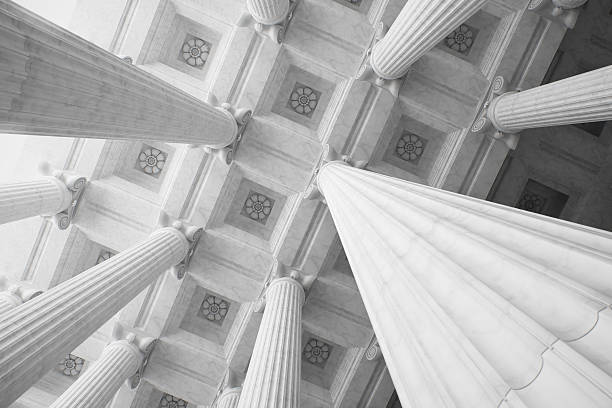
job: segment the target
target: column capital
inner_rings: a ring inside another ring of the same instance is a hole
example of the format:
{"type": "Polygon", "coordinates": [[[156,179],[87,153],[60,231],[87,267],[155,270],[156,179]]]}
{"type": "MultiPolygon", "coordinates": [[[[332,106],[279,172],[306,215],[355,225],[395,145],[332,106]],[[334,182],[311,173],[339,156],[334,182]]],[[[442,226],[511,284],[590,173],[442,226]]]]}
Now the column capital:
{"type": "Polygon", "coordinates": [[[145,334],[138,334],[126,328],[117,322],[113,330],[113,337],[115,340],[107,345],[107,347],[121,347],[130,351],[135,357],[139,367],[138,370],[129,377],[128,382],[129,386],[133,389],[139,385],[140,381],[143,376],[150,357],[158,340],[145,334]]]}
{"type": "Polygon", "coordinates": [[[162,230],[171,232],[175,234],[179,234],[182,238],[186,240],[188,244],[187,250],[183,259],[181,262],[173,267],[173,271],[179,280],[183,278],[189,266],[192,257],[202,236],[204,231],[202,227],[198,227],[184,220],[172,219],[166,212],[162,211],[159,218],[158,223],[161,228],[152,233],[152,236],[162,230]]]}
{"type": "Polygon", "coordinates": [[[482,105],[481,110],[477,118],[471,127],[471,133],[483,133],[487,136],[493,139],[499,140],[505,144],[508,148],[512,150],[516,149],[520,137],[516,131],[512,131],[503,127],[496,118],[494,113],[495,107],[499,100],[506,95],[512,94],[520,91],[518,90],[509,90],[507,80],[502,76],[497,76],[492,80],[488,93],[487,101],[482,105]]]}
{"type": "Polygon", "coordinates": [[[318,187],[318,176],[324,167],[332,163],[346,165],[360,169],[365,169],[368,164],[368,160],[356,160],[349,155],[339,153],[333,148],[327,144],[323,146],[323,149],[317,165],[316,165],[310,182],[304,193],[304,197],[310,200],[319,200],[325,203],[325,198],[318,187]]]}
{"type": "Polygon", "coordinates": [[[238,150],[243,136],[246,130],[248,124],[252,117],[252,111],[248,109],[235,107],[228,103],[219,103],[218,98],[213,93],[209,93],[207,97],[207,103],[209,104],[232,119],[236,124],[235,137],[232,142],[224,146],[220,146],[202,145],[207,153],[215,157],[223,163],[229,166],[233,162],[238,150]]]}
{"type": "Polygon", "coordinates": [[[245,27],[252,26],[259,33],[280,44],[284,41],[287,30],[293,18],[296,9],[300,0],[246,0],[247,10],[240,18],[237,24],[240,27],[245,27]]]}
{"type": "Polygon", "coordinates": [[[57,184],[62,195],[61,204],[62,209],[48,214],[40,214],[43,216],[52,218],[59,229],[64,230],[69,226],[76,215],[80,201],[87,184],[87,179],[68,170],[53,169],[48,162],[42,162],[39,166],[39,170],[41,174],[51,181],[57,184]]]}

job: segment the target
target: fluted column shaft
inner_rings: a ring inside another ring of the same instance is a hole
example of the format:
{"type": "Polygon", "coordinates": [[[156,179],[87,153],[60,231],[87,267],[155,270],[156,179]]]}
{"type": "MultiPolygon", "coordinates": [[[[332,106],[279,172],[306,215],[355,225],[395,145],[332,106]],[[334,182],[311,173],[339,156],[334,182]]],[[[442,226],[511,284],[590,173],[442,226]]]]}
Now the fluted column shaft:
{"type": "Polygon", "coordinates": [[[612,120],[612,65],[603,68],[520,92],[505,93],[492,101],[488,109],[487,116],[499,131],[509,133],[517,133],[524,129],[581,123],[612,120]]]}
{"type": "Polygon", "coordinates": [[[267,25],[273,25],[282,22],[286,16],[289,10],[289,0],[247,0],[247,8],[249,12],[253,17],[256,22],[267,25]]]}
{"type": "Polygon", "coordinates": [[[377,76],[384,79],[391,80],[403,77],[408,71],[411,65],[474,14],[485,4],[487,0],[408,0],[398,16],[383,39],[374,46],[371,56],[370,63],[377,76]]]}
{"type": "Polygon", "coordinates": [[[0,185],[0,224],[6,223],[38,215],[53,215],[65,210],[71,205],[72,195],[66,186],[61,181],[54,177],[46,177],[38,180],[0,185]]]}
{"type": "Polygon", "coordinates": [[[216,408],[237,408],[239,402],[241,391],[241,387],[234,388],[229,388],[225,389],[218,399],[217,403],[216,408]]]}
{"type": "Polygon", "coordinates": [[[125,340],[120,340],[111,343],[105,347],[100,357],[93,366],[83,372],[75,382],[52,404],[49,408],[105,408],[125,380],[136,373],[142,361],[143,356],[137,347],[125,340]]]}
{"type": "Polygon", "coordinates": [[[350,167],[344,163],[332,162],[319,169],[317,182],[331,213],[402,405],[417,408],[443,407],[464,408],[541,408],[612,407],[612,273],[612,233],[594,229],[350,167]]]}
{"type": "Polygon", "coordinates": [[[266,291],[266,303],[263,317],[256,341],[238,405],[239,408],[299,408],[299,402],[301,371],[301,326],[302,308],[304,301],[304,291],[300,283],[291,278],[280,278],[273,281],[266,291]]]}
{"type": "Polygon", "coordinates": [[[154,232],[147,240],[124,251],[53,288],[2,316],[0,320],[0,396],[0,407],[7,407],[57,363],[58,356],[69,353],[126,305],[165,271],[185,258],[189,249],[189,244],[184,234],[175,228],[163,228],[154,232]]]}
{"type": "Polygon", "coordinates": [[[0,133],[8,133],[113,139],[148,140],[202,144],[221,149],[233,142],[238,130],[237,122],[228,111],[216,108],[175,88],[104,50],[22,8],[9,0],[0,0],[0,122],[0,133]]]}

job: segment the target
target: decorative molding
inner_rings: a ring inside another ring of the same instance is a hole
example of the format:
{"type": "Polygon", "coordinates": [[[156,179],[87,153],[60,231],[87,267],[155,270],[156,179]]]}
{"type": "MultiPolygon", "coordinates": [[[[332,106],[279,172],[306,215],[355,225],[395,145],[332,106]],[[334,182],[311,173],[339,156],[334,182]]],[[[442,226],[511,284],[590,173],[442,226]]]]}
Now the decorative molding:
{"type": "Polygon", "coordinates": [[[324,369],[326,363],[328,360],[332,351],[333,347],[327,343],[317,338],[311,337],[304,346],[302,354],[304,360],[309,363],[324,369]]]}
{"type": "Polygon", "coordinates": [[[502,141],[510,150],[515,150],[518,144],[519,139],[519,135],[514,133],[505,133],[498,130],[489,112],[494,108],[496,100],[503,94],[509,93],[507,90],[508,84],[504,77],[500,76],[496,76],[491,83],[486,100],[477,118],[471,127],[471,132],[476,133],[484,133],[491,138],[502,141]]]}
{"type": "Polygon", "coordinates": [[[68,208],[50,217],[60,230],[64,230],[68,228],[76,215],[84,191],[88,183],[86,178],[75,174],[74,172],[66,170],[52,170],[52,169],[49,163],[42,163],[39,167],[40,172],[45,175],[54,177],[65,185],[72,197],[71,202],[68,208]]]}
{"type": "Polygon", "coordinates": [[[155,178],[159,178],[168,158],[168,154],[159,149],[143,143],[136,163],[136,168],[140,170],[144,173],[155,178]]]}
{"type": "Polygon", "coordinates": [[[58,365],[59,370],[63,373],[63,375],[72,377],[76,377],[80,374],[85,363],[85,360],[75,355],[71,354],[67,354],[65,358],[58,365]]]}
{"type": "Polygon", "coordinates": [[[187,402],[179,398],[178,398],[166,393],[165,392],[159,403],[159,408],[187,408],[188,404],[187,402]]]}
{"type": "Polygon", "coordinates": [[[242,215],[249,219],[265,225],[274,206],[275,200],[261,193],[251,190],[248,195],[242,207],[241,214],[242,215]]]}
{"type": "Polygon", "coordinates": [[[248,109],[234,107],[228,103],[224,103],[220,104],[216,96],[212,92],[208,94],[207,102],[218,109],[228,113],[234,117],[238,126],[236,136],[232,143],[222,148],[215,148],[208,146],[204,146],[206,153],[211,154],[222,162],[229,166],[233,162],[234,158],[237,153],[245,131],[252,116],[252,111],[248,109]]]}
{"type": "Polygon", "coordinates": [[[379,344],[377,339],[375,337],[372,341],[372,342],[365,352],[365,356],[368,361],[372,361],[377,360],[381,357],[381,352],[379,344]]]}
{"type": "Polygon", "coordinates": [[[318,104],[320,98],[321,92],[300,83],[296,82],[289,98],[287,106],[297,113],[306,117],[311,118],[318,104]]]}
{"type": "Polygon", "coordinates": [[[427,140],[409,131],[405,131],[400,137],[397,142],[394,151],[395,155],[401,159],[409,162],[418,163],[424,151],[427,141],[427,140]]]}
{"type": "Polygon", "coordinates": [[[287,14],[281,22],[269,25],[258,22],[247,12],[240,18],[237,24],[240,27],[246,27],[252,25],[257,32],[280,44],[285,40],[286,34],[293,19],[295,11],[300,1],[301,0],[289,0],[289,8],[287,14]]]}
{"type": "Polygon", "coordinates": [[[478,29],[469,25],[464,23],[462,24],[444,39],[444,44],[450,49],[461,54],[467,55],[471,50],[473,44],[478,34],[478,29]]]}
{"type": "Polygon", "coordinates": [[[128,343],[136,348],[141,354],[141,358],[140,365],[136,373],[135,373],[128,379],[128,383],[131,389],[137,388],[143,376],[151,355],[157,342],[157,339],[148,336],[135,334],[122,326],[121,324],[117,323],[113,329],[113,338],[117,340],[124,340],[128,343]]]}
{"type": "Polygon", "coordinates": [[[179,52],[179,59],[195,69],[202,69],[207,61],[211,51],[212,47],[211,43],[188,33],[179,52]]]}
{"type": "Polygon", "coordinates": [[[171,226],[183,233],[189,244],[187,255],[181,262],[172,268],[178,279],[182,279],[184,276],[189,266],[192,257],[203,234],[203,228],[192,225],[184,221],[180,220],[171,221],[170,216],[166,213],[162,211],[158,222],[160,226],[165,227],[171,226]]]}
{"type": "Polygon", "coordinates": [[[198,311],[198,316],[199,316],[209,321],[219,325],[222,325],[226,317],[230,307],[231,303],[219,297],[219,296],[206,293],[203,301],[198,311]]]}

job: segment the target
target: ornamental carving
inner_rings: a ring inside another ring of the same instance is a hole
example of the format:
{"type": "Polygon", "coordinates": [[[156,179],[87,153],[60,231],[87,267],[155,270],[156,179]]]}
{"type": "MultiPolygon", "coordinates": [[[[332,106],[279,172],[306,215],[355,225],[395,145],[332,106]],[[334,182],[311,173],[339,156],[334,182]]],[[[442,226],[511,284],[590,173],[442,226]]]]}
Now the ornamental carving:
{"type": "Polygon", "coordinates": [[[252,191],[250,191],[244,204],[241,214],[253,220],[265,225],[272,210],[275,201],[263,194],[252,191]]]}
{"type": "Polygon", "coordinates": [[[522,195],[517,205],[517,208],[528,211],[536,213],[542,213],[544,210],[547,200],[547,199],[537,194],[527,191],[525,191],[522,195]]]}
{"type": "Polygon", "coordinates": [[[226,316],[229,309],[229,303],[217,296],[207,294],[204,299],[202,303],[199,311],[201,316],[210,321],[218,324],[222,324],[226,316]]]}
{"type": "Polygon", "coordinates": [[[395,152],[398,157],[405,161],[412,162],[418,162],[424,151],[426,141],[418,135],[409,132],[405,132],[398,140],[395,148],[395,152]]]}
{"type": "Polygon", "coordinates": [[[328,344],[318,339],[311,338],[304,347],[303,352],[303,356],[306,361],[310,363],[318,366],[323,367],[327,361],[330,355],[331,351],[331,346],[328,344]]]}
{"type": "Polygon", "coordinates": [[[474,42],[475,38],[475,29],[471,27],[466,24],[462,24],[461,26],[456,29],[450,34],[446,37],[444,42],[447,47],[453,50],[462,54],[468,54],[474,42]]]}
{"type": "Polygon", "coordinates": [[[195,68],[202,69],[208,59],[212,45],[208,42],[200,38],[192,37],[185,40],[181,48],[181,56],[184,62],[190,66],[195,68]]]}
{"type": "Polygon", "coordinates": [[[167,154],[164,152],[158,149],[148,145],[143,145],[138,157],[137,166],[140,169],[146,174],[158,179],[165,165],[167,158],[167,154]]]}
{"type": "Polygon", "coordinates": [[[75,377],[79,375],[83,367],[85,361],[81,358],[72,354],[68,354],[63,361],[58,364],[59,369],[61,370],[63,374],[67,376],[71,376],[75,377]]]}
{"type": "Polygon", "coordinates": [[[313,114],[318,104],[321,93],[307,86],[297,83],[296,83],[292,92],[291,93],[288,105],[294,111],[299,114],[310,118],[313,114]]]}
{"type": "Polygon", "coordinates": [[[159,404],[159,408],[187,408],[188,403],[187,402],[183,400],[166,393],[162,397],[159,404]]]}

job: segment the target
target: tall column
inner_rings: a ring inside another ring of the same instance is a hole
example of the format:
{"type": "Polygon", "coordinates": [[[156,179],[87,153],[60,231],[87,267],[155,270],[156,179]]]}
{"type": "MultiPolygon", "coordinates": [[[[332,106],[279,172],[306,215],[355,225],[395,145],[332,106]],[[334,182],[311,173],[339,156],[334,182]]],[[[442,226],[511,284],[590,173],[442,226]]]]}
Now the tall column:
{"type": "Polygon", "coordinates": [[[247,8],[254,20],[258,23],[266,25],[272,25],[280,23],[284,20],[289,10],[290,5],[289,0],[246,0],[247,8]]]}
{"type": "Polygon", "coordinates": [[[237,408],[239,402],[241,391],[241,387],[236,387],[234,388],[226,388],[219,397],[217,403],[216,408],[237,408]]]}
{"type": "Polygon", "coordinates": [[[86,185],[87,179],[59,171],[52,176],[43,177],[37,180],[16,183],[0,184],[0,224],[6,223],[38,215],[47,216],[53,216],[59,228],[64,229],[68,227],[76,212],[79,199],[86,185]]]}
{"type": "Polygon", "coordinates": [[[0,292],[0,315],[28,301],[41,294],[42,291],[29,287],[22,283],[9,286],[6,290],[0,292]]]}
{"type": "Polygon", "coordinates": [[[299,408],[299,403],[301,372],[301,324],[302,308],[305,296],[303,286],[296,280],[289,277],[284,277],[273,280],[266,292],[264,313],[252,354],[239,403],[237,408],[299,408]]]}
{"type": "Polygon", "coordinates": [[[520,92],[508,92],[492,100],[487,111],[487,117],[497,130],[506,133],[516,133],[528,128],[555,126],[580,123],[612,120],[612,65],[603,68],[520,92]]]}
{"type": "Polygon", "coordinates": [[[246,113],[240,112],[236,120],[229,110],[214,107],[177,89],[85,40],[43,19],[8,0],[0,0],[0,72],[0,133],[10,133],[111,139],[154,140],[208,145],[214,148],[222,148],[234,142],[246,113]]]}
{"type": "Polygon", "coordinates": [[[153,343],[154,339],[144,339],[140,341],[133,335],[126,340],[114,341],[105,347],[99,359],[87,370],[52,404],[49,408],[105,408],[108,403],[119,389],[124,381],[137,374],[142,364],[146,354],[153,343]]]}
{"type": "Polygon", "coordinates": [[[318,187],[328,205],[398,394],[404,407],[433,407],[488,408],[605,407],[612,406],[612,273],[612,234],[594,229],[350,167],[344,163],[332,162],[321,167],[317,177],[318,187]]]}
{"type": "Polygon", "coordinates": [[[161,228],[151,234],[149,238],[51,289],[5,314],[0,322],[0,396],[0,407],[4,408],[8,406],[58,362],[56,356],[69,353],[132,300],[137,295],[169,268],[187,262],[201,234],[201,230],[175,222],[172,227],[161,228]]]}
{"type": "Polygon", "coordinates": [[[479,10],[488,0],[408,0],[400,13],[384,37],[372,49],[370,60],[371,67],[376,75],[383,80],[393,80],[401,78],[406,75],[411,65],[479,10]]]}

